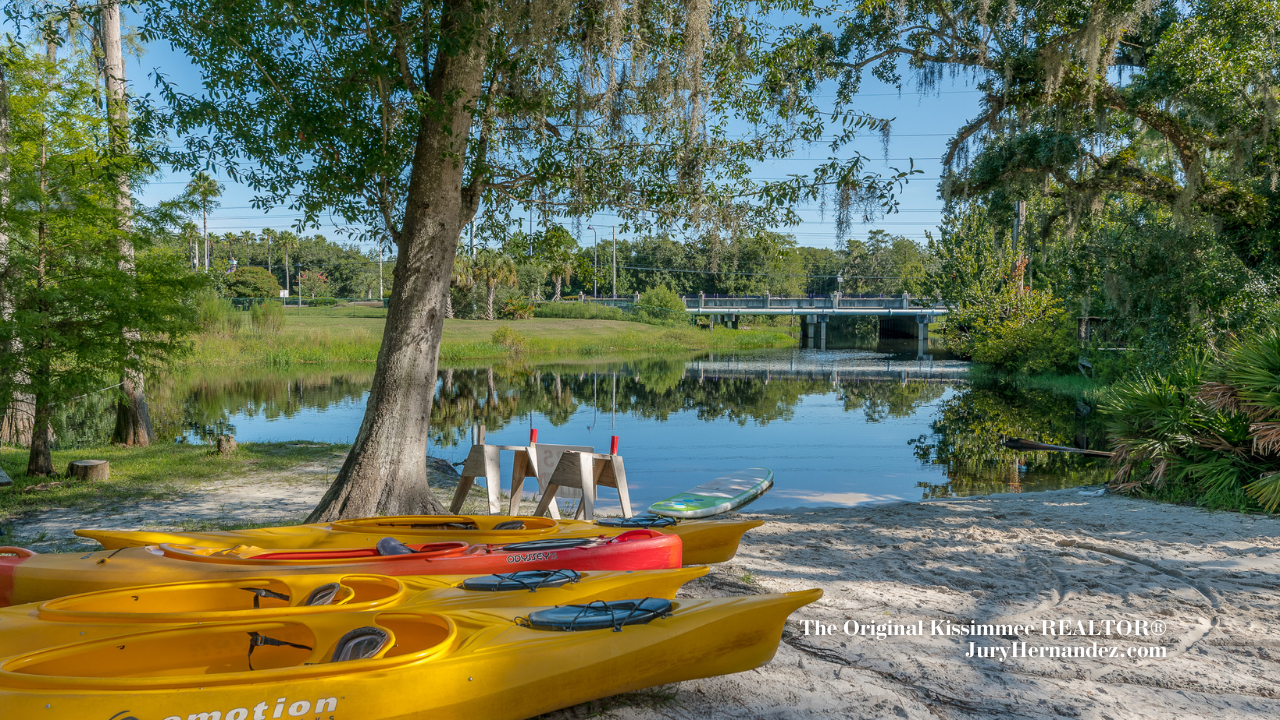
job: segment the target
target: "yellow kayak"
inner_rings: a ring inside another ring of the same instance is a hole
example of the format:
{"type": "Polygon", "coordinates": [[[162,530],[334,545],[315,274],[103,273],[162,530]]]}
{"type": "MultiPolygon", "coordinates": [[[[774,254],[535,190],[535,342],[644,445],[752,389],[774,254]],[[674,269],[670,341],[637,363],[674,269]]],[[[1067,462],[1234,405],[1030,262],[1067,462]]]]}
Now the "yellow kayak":
{"type": "Polygon", "coordinates": [[[322,614],[271,621],[190,626],[63,645],[0,660],[0,703],[6,717],[81,720],[86,718],[156,720],[249,720],[253,718],[323,718],[327,720],[518,720],[602,697],[662,684],[749,670],[765,663],[774,656],[787,615],[822,596],[820,589],[777,595],[674,601],[648,599],[555,608],[476,609],[445,613],[396,611],[322,614]]]}
{"type": "Polygon", "coordinates": [[[669,518],[648,517],[607,519],[592,522],[528,516],[390,516],[293,526],[227,531],[179,533],[137,531],[75,530],[76,535],[98,541],[106,549],[165,544],[178,544],[208,547],[229,547],[245,545],[274,549],[313,549],[361,546],[387,536],[405,543],[418,543],[462,540],[471,544],[502,544],[549,538],[570,538],[620,534],[638,528],[648,528],[681,537],[684,564],[706,564],[726,561],[734,557],[743,533],[764,523],[760,520],[693,520],[679,521],[669,518]]]}
{"type": "Polygon", "coordinates": [[[0,657],[66,643],[197,623],[288,619],[341,612],[424,610],[439,612],[478,607],[547,606],[642,597],[672,599],[683,584],[706,573],[707,567],[644,571],[525,571],[483,576],[394,576],[339,574],[319,574],[171,583],[94,592],[0,609],[0,657]]]}
{"type": "Polygon", "coordinates": [[[248,578],[323,573],[402,576],[484,574],[524,570],[622,571],[681,568],[681,538],[642,528],[609,538],[555,538],[503,545],[469,545],[463,541],[406,545],[389,538],[365,547],[332,549],[274,550],[253,547],[209,548],[169,544],[87,552],[43,554],[17,547],[0,547],[0,606],[36,602],[81,593],[170,582],[248,578]]]}

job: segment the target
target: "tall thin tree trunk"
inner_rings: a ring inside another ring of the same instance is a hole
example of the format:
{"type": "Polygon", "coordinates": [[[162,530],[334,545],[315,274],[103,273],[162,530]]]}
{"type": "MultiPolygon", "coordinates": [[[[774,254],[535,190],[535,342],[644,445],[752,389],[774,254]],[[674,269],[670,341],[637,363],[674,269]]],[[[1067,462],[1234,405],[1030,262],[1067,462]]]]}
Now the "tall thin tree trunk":
{"type": "MultiPolygon", "coordinates": [[[[34,393],[33,427],[31,436],[27,475],[47,475],[53,473],[51,450],[52,445],[49,401],[47,393],[37,389],[34,393]]],[[[39,169],[40,198],[36,240],[37,244],[36,286],[40,299],[38,307],[43,315],[49,316],[49,308],[42,295],[46,284],[48,226],[46,221],[48,192],[47,167],[47,127],[41,126],[41,152],[39,169]]],[[[51,373],[46,353],[41,355],[46,358],[31,370],[35,387],[48,387],[51,373]]],[[[47,349],[47,340],[41,340],[41,347],[47,349]]]]}
{"type": "MultiPolygon", "coordinates": [[[[432,493],[426,474],[426,451],[445,305],[460,233],[475,211],[462,201],[463,164],[453,159],[465,155],[472,118],[467,106],[480,92],[484,66],[481,45],[475,43],[455,56],[438,56],[427,92],[444,111],[424,114],[420,121],[410,177],[403,228],[395,239],[398,247],[392,295],[376,369],[363,422],[340,473],[308,520],[314,522],[363,516],[424,513],[443,514],[446,509],[432,493]]],[[[474,12],[467,0],[448,0],[441,12],[440,34],[451,37],[461,29],[455,26],[474,12]]]]}
{"type": "Polygon", "coordinates": [[[555,294],[553,300],[554,301],[560,301],[561,299],[562,277],[558,275],[554,277],[555,294]]]}
{"type": "MultiPolygon", "coordinates": [[[[0,414],[0,443],[26,445],[30,442],[34,416],[34,398],[22,389],[28,382],[27,374],[22,371],[20,357],[22,347],[19,339],[13,338],[0,347],[0,414]]],[[[0,209],[4,210],[0,217],[0,323],[7,323],[12,316],[13,306],[12,293],[9,287],[9,229],[6,221],[10,199],[9,185],[12,167],[9,96],[5,66],[0,65],[0,209]]]]}
{"type": "MultiPolygon", "coordinates": [[[[132,241],[131,192],[128,173],[118,164],[130,155],[124,59],[122,50],[119,0],[105,0],[99,18],[102,44],[110,144],[116,163],[117,194],[116,202],[119,213],[119,231],[120,270],[136,278],[135,254],[132,241]]],[[[135,368],[136,356],[129,349],[128,365],[122,373],[120,387],[121,397],[117,404],[116,425],[111,442],[126,445],[148,446],[154,437],[154,433],[145,396],[145,377],[135,368]]],[[[126,346],[133,346],[142,340],[137,329],[125,328],[124,333],[126,346]]]]}
{"type": "Polygon", "coordinates": [[[494,314],[494,303],[496,292],[496,283],[490,282],[487,287],[486,315],[485,316],[487,321],[492,321],[495,319],[494,314]]]}

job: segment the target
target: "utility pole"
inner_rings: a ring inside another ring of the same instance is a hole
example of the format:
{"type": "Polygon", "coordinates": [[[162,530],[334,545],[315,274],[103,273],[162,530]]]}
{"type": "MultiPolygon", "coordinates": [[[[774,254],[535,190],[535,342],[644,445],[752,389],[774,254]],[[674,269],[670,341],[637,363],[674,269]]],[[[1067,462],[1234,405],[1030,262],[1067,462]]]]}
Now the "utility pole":
{"type": "Polygon", "coordinates": [[[207,217],[208,211],[207,204],[202,203],[202,217],[203,227],[204,249],[205,256],[204,261],[206,275],[210,269],[209,257],[210,251],[210,245],[208,236],[207,221],[207,217]]]}
{"type": "Polygon", "coordinates": [[[590,224],[587,229],[592,230],[594,239],[593,242],[593,298],[598,298],[598,231],[590,224]]]}
{"type": "Polygon", "coordinates": [[[384,248],[381,242],[379,244],[379,296],[380,302],[384,297],[383,277],[384,259],[384,248]]]}
{"type": "Polygon", "coordinates": [[[613,299],[617,299],[617,290],[616,286],[617,274],[617,255],[616,226],[611,227],[612,235],[612,254],[613,258],[612,265],[612,295],[613,299]]]}
{"type": "Polygon", "coordinates": [[[470,254],[474,259],[475,251],[474,226],[474,219],[469,225],[469,236],[470,250],[470,254]]]}
{"type": "MultiPolygon", "coordinates": [[[[1012,235],[1012,268],[1011,273],[1016,275],[1018,271],[1018,267],[1022,259],[1022,253],[1020,247],[1020,238],[1025,220],[1025,200],[1018,200],[1016,203],[1016,212],[1012,235]]],[[[1019,289],[1021,292],[1022,278],[1019,276],[1018,281],[1020,286],[1019,289]]]]}

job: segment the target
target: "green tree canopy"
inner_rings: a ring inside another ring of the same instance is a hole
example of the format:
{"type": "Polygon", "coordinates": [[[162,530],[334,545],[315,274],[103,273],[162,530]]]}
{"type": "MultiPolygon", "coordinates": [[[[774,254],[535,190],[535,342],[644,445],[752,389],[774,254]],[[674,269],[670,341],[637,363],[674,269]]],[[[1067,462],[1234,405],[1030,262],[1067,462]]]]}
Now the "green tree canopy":
{"type": "Polygon", "coordinates": [[[281,287],[275,277],[264,268],[258,267],[241,267],[229,275],[225,287],[225,294],[230,297],[263,298],[278,298],[281,287]]]}
{"type": "Polygon", "coordinates": [[[185,347],[184,336],[194,329],[194,315],[186,300],[203,281],[187,271],[181,255],[154,247],[157,236],[171,232],[174,218],[158,210],[118,204],[121,172],[138,179],[151,169],[110,151],[107,122],[97,102],[97,74],[90,58],[81,56],[50,63],[43,53],[12,44],[0,50],[0,108],[9,131],[3,139],[7,175],[3,188],[7,201],[0,205],[0,221],[7,241],[0,251],[0,274],[7,317],[0,327],[0,407],[17,397],[29,398],[34,418],[28,474],[52,474],[49,431],[53,407],[83,393],[100,390],[107,379],[154,370],[185,347]]]}

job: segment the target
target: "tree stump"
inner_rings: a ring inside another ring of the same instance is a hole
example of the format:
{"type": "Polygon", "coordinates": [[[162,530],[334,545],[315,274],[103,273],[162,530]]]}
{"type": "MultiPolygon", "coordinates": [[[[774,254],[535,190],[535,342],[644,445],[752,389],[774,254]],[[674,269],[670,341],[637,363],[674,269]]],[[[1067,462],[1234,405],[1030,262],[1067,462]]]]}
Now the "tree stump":
{"type": "Polygon", "coordinates": [[[89,459],[69,462],[65,474],[67,478],[82,481],[96,481],[107,480],[110,475],[109,462],[104,460],[89,459]]]}
{"type": "Polygon", "coordinates": [[[234,436],[228,435],[224,435],[217,438],[217,450],[219,455],[224,456],[228,456],[232,454],[236,451],[237,445],[234,436]]]}

